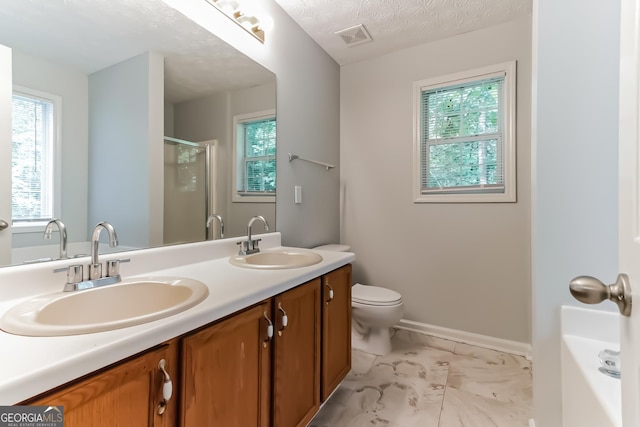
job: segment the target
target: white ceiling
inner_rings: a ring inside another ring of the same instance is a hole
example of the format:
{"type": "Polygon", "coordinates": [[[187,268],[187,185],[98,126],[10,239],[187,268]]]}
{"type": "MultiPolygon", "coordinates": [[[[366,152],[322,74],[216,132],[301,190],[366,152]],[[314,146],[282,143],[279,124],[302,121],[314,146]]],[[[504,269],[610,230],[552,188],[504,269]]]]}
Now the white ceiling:
{"type": "Polygon", "coordinates": [[[329,55],[342,65],[367,59],[401,49],[496,25],[530,14],[532,9],[532,0],[338,0],[275,0],[329,55]],[[359,24],[364,24],[373,41],[349,47],[334,33],[359,24]]]}
{"type": "MultiPolygon", "coordinates": [[[[166,98],[171,102],[178,102],[228,89],[234,89],[274,81],[274,75],[159,0],[0,0],[0,43],[30,54],[68,65],[88,74],[147,51],[154,51],[165,55],[166,98]]],[[[341,65],[381,55],[396,50],[502,23],[531,13],[531,0],[274,0],[326,51],[341,65]],[[334,32],[363,23],[374,41],[350,47],[334,32]]]]}
{"type": "Polygon", "coordinates": [[[34,56],[65,65],[89,74],[148,51],[157,52],[165,56],[165,99],[170,102],[179,102],[226,90],[238,89],[274,81],[276,76],[159,0],[0,0],[0,43],[34,56]]]}

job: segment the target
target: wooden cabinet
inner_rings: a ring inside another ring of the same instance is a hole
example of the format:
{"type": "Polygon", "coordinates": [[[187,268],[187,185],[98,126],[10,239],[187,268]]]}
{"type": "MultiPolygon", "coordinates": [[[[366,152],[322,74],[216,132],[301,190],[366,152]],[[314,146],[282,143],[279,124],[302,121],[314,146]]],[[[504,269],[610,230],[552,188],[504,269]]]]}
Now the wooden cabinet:
{"type": "Polygon", "coordinates": [[[351,368],[351,282],[352,268],[350,264],[331,272],[322,277],[322,292],[323,296],[322,313],[322,352],[321,401],[325,401],[349,372],[351,368]]]}
{"type": "Polygon", "coordinates": [[[118,426],[135,427],[152,426],[171,427],[175,425],[177,409],[175,390],[171,399],[163,405],[162,390],[165,376],[159,368],[159,361],[164,359],[166,363],[165,368],[174,383],[177,378],[177,345],[173,343],[160,346],[76,381],[22,403],[28,405],[41,405],[64,406],[64,427],[109,427],[118,426]],[[164,411],[158,411],[162,404],[164,411]]]}
{"type": "Polygon", "coordinates": [[[323,276],[145,352],[24,402],[30,405],[62,405],[64,409],[66,427],[105,426],[148,427],[199,426],[216,427],[305,427],[326,399],[351,369],[351,265],[346,265],[323,276]],[[158,364],[164,359],[173,383],[173,397],[165,404],[161,393],[165,377],[158,364]]]}
{"type": "Polygon", "coordinates": [[[274,339],[273,421],[274,427],[294,427],[307,425],[319,409],[320,401],[320,324],[321,318],[320,285],[321,280],[319,278],[274,297],[274,314],[277,333],[274,339]]]}
{"type": "Polygon", "coordinates": [[[349,266],[285,292],[257,306],[234,315],[189,335],[182,339],[181,426],[231,426],[246,427],[259,426],[290,427],[305,426],[319,410],[321,391],[330,394],[350,369],[350,278],[351,270],[349,266]],[[267,332],[271,321],[275,329],[271,341],[267,332]],[[324,303],[321,298],[323,285],[326,290],[324,303]],[[321,361],[326,365],[327,372],[322,372],[321,361]],[[321,350],[323,341],[329,347],[321,350]],[[330,287],[334,296],[330,302],[330,287]],[[329,336],[322,337],[323,329],[329,336]]]}
{"type": "Polygon", "coordinates": [[[239,427],[266,427],[270,425],[271,383],[271,342],[268,336],[268,326],[271,316],[271,303],[268,301],[186,336],[182,341],[181,420],[180,425],[186,427],[204,426],[239,427]]]}

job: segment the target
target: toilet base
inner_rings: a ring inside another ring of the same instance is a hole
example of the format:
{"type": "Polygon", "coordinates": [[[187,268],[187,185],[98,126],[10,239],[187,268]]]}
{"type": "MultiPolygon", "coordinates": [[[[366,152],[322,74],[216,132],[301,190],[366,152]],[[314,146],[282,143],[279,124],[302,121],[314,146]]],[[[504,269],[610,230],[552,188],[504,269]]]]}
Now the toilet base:
{"type": "Polygon", "coordinates": [[[392,349],[391,340],[390,328],[386,327],[380,328],[372,328],[367,331],[367,333],[360,333],[356,328],[352,326],[352,348],[375,355],[384,356],[390,353],[392,349]]]}

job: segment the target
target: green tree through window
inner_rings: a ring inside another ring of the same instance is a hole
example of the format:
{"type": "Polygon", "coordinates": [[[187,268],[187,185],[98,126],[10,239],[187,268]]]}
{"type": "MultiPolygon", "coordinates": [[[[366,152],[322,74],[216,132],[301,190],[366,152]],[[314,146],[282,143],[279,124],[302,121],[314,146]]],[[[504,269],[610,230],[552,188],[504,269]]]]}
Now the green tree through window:
{"type": "Polygon", "coordinates": [[[414,169],[413,194],[415,203],[457,203],[516,202],[516,176],[515,129],[516,61],[510,61],[414,82],[414,169]]]}
{"type": "Polygon", "coordinates": [[[246,122],[242,124],[243,134],[243,149],[244,153],[243,158],[243,187],[242,191],[249,193],[274,194],[276,190],[276,122],[275,118],[266,119],[246,122]]]}
{"type": "Polygon", "coordinates": [[[502,178],[498,160],[501,125],[500,118],[500,100],[503,79],[493,79],[488,81],[476,82],[470,85],[447,87],[422,92],[424,139],[422,145],[425,168],[422,177],[422,188],[439,188],[496,185],[502,184],[502,178]]]}

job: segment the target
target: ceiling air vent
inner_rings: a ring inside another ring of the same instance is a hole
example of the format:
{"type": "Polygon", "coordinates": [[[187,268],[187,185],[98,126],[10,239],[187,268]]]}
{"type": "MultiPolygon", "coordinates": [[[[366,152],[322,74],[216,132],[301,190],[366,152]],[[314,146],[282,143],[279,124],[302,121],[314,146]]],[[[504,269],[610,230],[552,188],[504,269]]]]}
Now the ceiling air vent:
{"type": "Polygon", "coordinates": [[[372,41],[371,37],[364,26],[365,25],[360,24],[340,31],[335,32],[336,35],[340,36],[347,46],[349,47],[372,41]]]}

